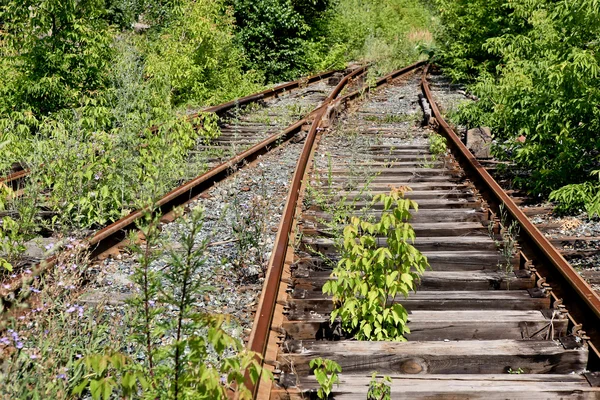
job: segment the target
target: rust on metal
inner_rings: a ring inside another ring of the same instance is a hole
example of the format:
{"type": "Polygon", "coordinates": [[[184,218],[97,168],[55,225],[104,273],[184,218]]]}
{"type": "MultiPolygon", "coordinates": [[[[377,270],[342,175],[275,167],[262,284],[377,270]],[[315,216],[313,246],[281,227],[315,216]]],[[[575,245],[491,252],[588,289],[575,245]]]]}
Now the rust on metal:
{"type": "MultiPolygon", "coordinates": [[[[280,285],[296,207],[302,184],[302,180],[307,167],[309,157],[315,142],[317,131],[328,108],[333,102],[336,97],[351,78],[363,72],[363,67],[342,79],[324,103],[316,114],[299,159],[281,220],[271,259],[268,268],[268,274],[263,286],[262,295],[255,316],[252,332],[247,346],[250,350],[259,354],[264,358],[268,343],[268,339],[280,285]]],[[[415,70],[426,62],[418,62],[409,66],[393,72],[376,81],[375,86],[377,87],[415,70]]],[[[335,100],[335,104],[359,97],[365,91],[357,90],[335,100]]],[[[255,398],[259,384],[253,385],[247,378],[246,387],[253,387],[253,394],[255,398]]]]}
{"type": "MultiPolygon", "coordinates": [[[[210,170],[173,190],[162,197],[154,204],[156,208],[153,212],[158,211],[164,214],[185,203],[223,179],[230,175],[235,167],[251,161],[264,154],[277,145],[290,139],[310,121],[313,112],[282,131],[272,135],[254,146],[215,167],[210,170]]],[[[126,232],[136,228],[135,223],[144,215],[145,209],[137,210],[92,234],[84,240],[90,252],[90,257],[93,258],[126,239],[126,232]]],[[[319,75],[315,75],[303,80],[297,80],[257,94],[240,99],[243,103],[247,103],[258,96],[262,99],[267,91],[269,96],[273,96],[283,91],[295,88],[306,82],[310,83],[329,76],[336,71],[329,71],[319,75]]],[[[32,268],[38,273],[42,273],[46,270],[55,266],[58,259],[57,254],[41,261],[32,268]]],[[[9,182],[27,176],[28,170],[22,170],[3,178],[9,182]]],[[[8,298],[1,297],[0,302],[4,309],[10,308],[11,302],[8,298]]],[[[219,112],[233,107],[229,102],[216,107],[219,112]]],[[[315,110],[320,110],[321,106],[315,110]]]]}
{"type": "MultiPolygon", "coordinates": [[[[444,119],[432,95],[427,78],[429,66],[424,69],[421,81],[422,88],[429,102],[434,115],[439,125],[439,130],[443,132],[450,141],[454,149],[458,151],[459,159],[464,161],[466,167],[474,173],[487,190],[485,192],[495,198],[497,204],[504,204],[509,213],[521,225],[521,233],[534,244],[539,252],[562,277],[589,309],[594,316],[595,323],[591,326],[585,325],[590,329],[597,329],[600,321],[600,298],[591,287],[570,265],[560,253],[529,219],[499,185],[463,143],[455,132],[444,119]]],[[[600,344],[600,336],[592,337],[592,342],[597,348],[600,344]]]]}

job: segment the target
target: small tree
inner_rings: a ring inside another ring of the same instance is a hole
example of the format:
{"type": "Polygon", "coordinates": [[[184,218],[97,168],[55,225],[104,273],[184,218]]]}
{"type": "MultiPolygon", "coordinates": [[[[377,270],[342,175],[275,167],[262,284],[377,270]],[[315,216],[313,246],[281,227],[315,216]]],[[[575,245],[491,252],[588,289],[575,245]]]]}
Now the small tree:
{"type": "Polygon", "coordinates": [[[409,291],[415,290],[415,282],[429,265],[426,257],[408,242],[415,240],[414,230],[407,221],[410,217],[410,209],[418,210],[415,202],[404,198],[402,190],[394,190],[388,195],[384,194],[376,196],[373,201],[383,203],[382,216],[378,222],[371,223],[356,217],[352,218],[351,224],[344,229],[344,238],[341,259],[331,275],[332,279],[324,285],[323,292],[332,295],[335,307],[331,315],[332,322],[339,317],[344,330],[355,333],[355,337],[360,340],[405,340],[404,335],[410,332],[407,326],[407,310],[394,300],[397,294],[408,295],[409,291]],[[388,247],[380,247],[378,237],[386,237],[388,247]]]}

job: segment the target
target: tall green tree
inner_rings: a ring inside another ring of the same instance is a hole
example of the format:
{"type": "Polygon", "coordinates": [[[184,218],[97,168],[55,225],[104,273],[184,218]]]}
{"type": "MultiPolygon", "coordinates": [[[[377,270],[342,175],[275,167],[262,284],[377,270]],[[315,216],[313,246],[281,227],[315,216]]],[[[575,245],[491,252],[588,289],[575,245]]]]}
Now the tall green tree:
{"type": "Polygon", "coordinates": [[[306,55],[307,49],[306,42],[318,36],[323,12],[327,9],[329,0],[231,0],[236,21],[238,42],[244,47],[248,60],[246,68],[265,71],[265,78],[270,82],[294,78],[310,69],[306,55]]]}
{"type": "Polygon", "coordinates": [[[103,0],[8,0],[0,7],[0,17],[4,22],[4,27],[11,51],[7,52],[19,73],[12,109],[30,108],[41,113],[48,113],[59,109],[76,105],[81,91],[90,94],[106,85],[106,72],[110,57],[113,34],[105,17],[105,5],[103,0]]]}

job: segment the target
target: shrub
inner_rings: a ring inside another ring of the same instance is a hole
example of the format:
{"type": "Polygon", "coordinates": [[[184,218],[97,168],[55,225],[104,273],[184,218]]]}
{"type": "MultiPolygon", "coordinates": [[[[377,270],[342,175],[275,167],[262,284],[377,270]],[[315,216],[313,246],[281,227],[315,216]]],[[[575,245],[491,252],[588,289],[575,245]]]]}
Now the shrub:
{"type": "Polygon", "coordinates": [[[564,2],[538,0],[523,2],[498,1],[469,3],[467,8],[462,1],[438,1],[443,21],[455,21],[439,35],[443,48],[441,54],[447,72],[458,78],[472,77],[476,80],[470,89],[481,98],[479,102],[463,107],[458,114],[458,121],[469,126],[486,125],[492,127],[501,146],[497,150],[498,156],[512,158],[522,169],[530,172],[529,176],[516,178],[515,183],[535,194],[546,194],[565,185],[582,183],[590,180],[590,173],[600,165],[599,153],[600,139],[596,133],[600,127],[600,110],[595,106],[600,100],[600,86],[598,78],[600,69],[599,43],[600,11],[593,0],[579,0],[564,2]],[[473,74],[473,67],[477,62],[488,63],[490,68],[481,68],[473,74]],[[481,50],[471,48],[471,37],[481,44],[481,50]],[[519,135],[525,136],[525,141],[515,141],[519,135]]]}
{"type": "Polygon", "coordinates": [[[8,44],[15,51],[9,52],[15,59],[14,65],[18,71],[17,80],[11,86],[16,87],[17,94],[11,106],[18,109],[26,109],[30,107],[43,113],[55,111],[61,108],[75,106],[81,93],[91,94],[95,91],[104,88],[106,83],[106,71],[111,52],[112,33],[103,17],[105,13],[104,2],[100,0],[68,1],[57,0],[29,1],[6,1],[0,8],[0,18],[3,22],[8,44]]]}
{"type": "Polygon", "coordinates": [[[351,223],[344,230],[344,239],[341,259],[331,275],[332,280],[327,281],[323,288],[324,293],[332,295],[335,307],[331,315],[332,322],[339,317],[343,328],[347,331],[353,333],[358,340],[405,340],[404,335],[410,333],[407,324],[408,313],[404,307],[394,299],[399,294],[407,296],[410,291],[416,289],[415,282],[428,266],[427,258],[409,243],[415,236],[414,231],[407,221],[410,217],[410,208],[417,209],[416,202],[403,198],[403,192],[393,190],[389,195],[383,194],[375,197],[373,202],[381,202],[383,206],[382,216],[378,222],[371,223],[353,216],[351,223]],[[377,237],[386,237],[388,247],[380,247],[377,237]]]}

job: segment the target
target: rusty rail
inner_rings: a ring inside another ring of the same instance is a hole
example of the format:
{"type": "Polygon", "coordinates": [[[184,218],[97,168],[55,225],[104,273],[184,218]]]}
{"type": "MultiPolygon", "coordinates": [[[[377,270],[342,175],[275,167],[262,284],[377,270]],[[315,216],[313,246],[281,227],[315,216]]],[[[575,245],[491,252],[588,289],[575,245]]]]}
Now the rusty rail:
{"type": "MultiPolygon", "coordinates": [[[[336,95],[339,94],[351,76],[347,76],[347,79],[342,80],[317,112],[306,140],[300,157],[297,164],[293,179],[275,241],[272,256],[269,262],[267,276],[264,283],[260,300],[258,305],[250,338],[247,347],[251,350],[261,355],[263,363],[268,344],[268,339],[274,313],[291,232],[298,200],[308,163],[322,119],[333,102],[337,104],[356,98],[361,95],[367,87],[354,91],[334,101],[336,95]]],[[[426,62],[418,62],[409,66],[393,72],[377,80],[374,87],[380,86],[410,72],[424,65],[426,62]]],[[[256,398],[259,384],[254,385],[247,378],[245,386],[253,388],[253,397],[256,398]]]]}
{"type": "Polygon", "coordinates": [[[465,170],[471,172],[471,176],[475,178],[476,185],[484,197],[491,205],[498,206],[503,203],[511,216],[521,227],[521,236],[534,251],[537,257],[536,267],[548,280],[555,292],[562,294],[564,303],[569,311],[578,322],[584,324],[586,334],[590,336],[593,350],[597,355],[600,342],[600,298],[591,287],[570,265],[559,252],[519,208],[462,142],[456,133],[444,119],[432,95],[427,78],[429,65],[424,69],[421,81],[422,89],[430,104],[433,114],[439,125],[439,130],[449,139],[455,154],[456,158],[465,170]]]}
{"type": "MultiPolygon", "coordinates": [[[[328,70],[328,71],[282,84],[247,96],[214,106],[206,107],[201,111],[184,117],[188,122],[198,117],[203,113],[222,113],[236,107],[242,106],[266,98],[275,97],[287,91],[295,89],[307,84],[311,84],[321,80],[327,78],[340,71],[336,70],[328,70]]],[[[25,178],[30,174],[30,169],[24,169],[0,178],[0,183],[8,184],[10,183],[14,186],[18,185],[17,181],[25,178]]],[[[149,128],[151,133],[156,133],[160,126],[155,125],[149,128]]]]}
{"type": "MultiPolygon", "coordinates": [[[[260,155],[264,154],[277,145],[290,139],[310,121],[315,112],[322,109],[321,105],[303,118],[284,130],[275,134],[228,160],[166,194],[155,202],[152,212],[166,214],[176,207],[185,203],[223,179],[232,174],[234,169],[254,160],[260,155]]],[[[128,232],[136,228],[136,222],[145,214],[145,209],[135,211],[115,222],[101,229],[85,239],[86,246],[90,251],[90,258],[94,258],[124,240],[128,232]]],[[[272,96],[285,90],[300,86],[303,80],[299,80],[241,99],[243,104],[253,101],[253,97],[263,98],[265,94],[272,96]]],[[[56,265],[59,255],[54,255],[42,261],[32,268],[37,275],[56,265]]],[[[11,307],[12,303],[7,296],[0,296],[0,312],[11,307]]],[[[236,106],[236,102],[231,102],[214,107],[220,112],[236,106]]],[[[332,74],[336,71],[329,71],[328,73],[311,76],[304,81],[315,81],[332,74]]],[[[16,299],[22,286],[11,289],[12,294],[16,299]]],[[[352,77],[363,68],[351,72],[352,77]]],[[[27,173],[26,169],[12,175],[27,173]]]]}

